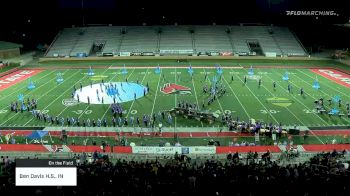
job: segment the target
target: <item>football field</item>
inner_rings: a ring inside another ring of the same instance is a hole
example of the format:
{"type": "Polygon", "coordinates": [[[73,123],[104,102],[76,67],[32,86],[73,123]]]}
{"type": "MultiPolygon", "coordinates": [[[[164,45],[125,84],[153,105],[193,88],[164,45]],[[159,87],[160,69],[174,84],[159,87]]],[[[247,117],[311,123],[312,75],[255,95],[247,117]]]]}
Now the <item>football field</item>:
{"type": "MultiPolygon", "coordinates": [[[[222,75],[218,74],[217,70],[214,66],[197,66],[192,68],[193,76],[189,73],[189,67],[160,67],[160,73],[156,73],[157,66],[134,67],[128,66],[124,68],[111,65],[107,68],[93,68],[94,76],[87,75],[89,69],[78,69],[42,70],[34,75],[1,91],[0,98],[0,127],[33,127],[62,126],[39,120],[27,111],[17,113],[10,110],[10,104],[18,100],[18,96],[23,94],[25,103],[29,99],[37,99],[38,109],[43,113],[53,117],[76,118],[81,122],[88,119],[92,120],[107,119],[107,126],[112,126],[112,110],[113,96],[107,94],[107,86],[118,86],[119,91],[115,101],[119,103],[123,110],[123,116],[128,119],[132,116],[141,119],[145,115],[157,114],[162,111],[172,110],[180,102],[197,105],[201,111],[212,113],[219,117],[214,122],[200,121],[194,118],[188,119],[180,115],[173,116],[171,120],[159,118],[157,124],[161,123],[166,127],[217,127],[221,125],[221,114],[231,114],[233,119],[243,121],[254,120],[283,125],[317,127],[345,126],[350,124],[346,107],[346,103],[350,102],[350,91],[348,87],[316,73],[318,71],[302,68],[281,68],[277,67],[271,68],[253,67],[253,74],[248,75],[249,67],[234,66],[230,67],[222,67],[222,75]],[[207,104],[210,92],[204,93],[202,88],[211,86],[216,82],[217,87],[225,89],[226,93],[216,99],[209,105],[207,104]],[[324,98],[325,113],[321,114],[315,110],[315,101],[324,98]],[[340,97],[342,103],[340,107],[333,99],[330,104],[327,100],[340,97]],[[58,72],[62,73],[63,82],[58,84],[56,80],[58,72]],[[338,109],[339,114],[329,115],[332,108],[338,109]],[[27,88],[30,81],[34,82],[35,88],[30,90],[27,88]],[[320,86],[319,90],[312,88],[316,79],[320,86]],[[287,81],[282,79],[287,72],[289,77],[287,81]],[[304,91],[304,95],[299,94],[302,87],[304,91]],[[79,103],[76,96],[80,92],[79,103]],[[104,103],[100,100],[104,95],[104,103]],[[88,105],[87,96],[91,100],[88,105]],[[144,91],[148,85],[149,91],[144,91]],[[292,87],[288,92],[288,85],[292,87]],[[276,82],[275,88],[272,83],[276,82]],[[74,91],[75,96],[71,97],[74,91]],[[345,115],[340,117],[340,113],[345,115]]],[[[140,126],[144,126],[141,121],[140,126]]]]}

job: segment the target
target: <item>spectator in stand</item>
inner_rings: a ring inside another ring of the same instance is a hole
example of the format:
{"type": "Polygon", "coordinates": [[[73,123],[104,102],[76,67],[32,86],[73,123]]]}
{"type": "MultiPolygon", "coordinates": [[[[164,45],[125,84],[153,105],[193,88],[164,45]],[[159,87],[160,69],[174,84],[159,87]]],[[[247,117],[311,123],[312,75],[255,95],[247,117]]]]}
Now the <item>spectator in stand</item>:
{"type": "Polygon", "coordinates": [[[229,160],[224,163],[215,159],[193,161],[183,156],[168,160],[164,159],[137,161],[117,160],[115,164],[111,163],[108,156],[102,156],[96,150],[93,154],[93,162],[89,163],[81,156],[75,156],[81,163],[77,166],[78,180],[78,186],[73,188],[60,188],[58,192],[56,187],[27,187],[15,188],[14,178],[15,172],[15,164],[8,157],[0,159],[0,165],[3,171],[0,177],[0,195],[13,195],[25,191],[27,195],[39,194],[46,195],[80,195],[152,195],[156,196],[171,195],[290,195],[350,195],[350,171],[348,167],[348,162],[343,163],[341,157],[343,153],[321,153],[312,158],[307,162],[294,165],[279,166],[277,162],[263,162],[245,164],[241,161],[236,162],[229,160]]]}

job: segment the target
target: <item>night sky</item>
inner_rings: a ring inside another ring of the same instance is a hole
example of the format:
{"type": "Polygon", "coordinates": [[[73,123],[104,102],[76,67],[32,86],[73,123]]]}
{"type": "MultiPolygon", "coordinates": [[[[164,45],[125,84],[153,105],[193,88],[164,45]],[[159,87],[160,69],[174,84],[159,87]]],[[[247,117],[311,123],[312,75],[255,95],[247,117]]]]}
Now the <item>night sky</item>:
{"type": "Polygon", "coordinates": [[[334,0],[330,1],[314,0],[232,0],[228,1],[192,0],[176,0],[172,1],[160,0],[54,0],[10,0],[0,0],[1,15],[6,17],[0,17],[0,24],[5,31],[0,31],[0,39],[13,40],[28,45],[40,43],[49,43],[61,28],[65,27],[102,24],[125,25],[141,25],[145,23],[148,25],[172,25],[177,22],[180,25],[212,25],[213,23],[227,25],[236,25],[240,23],[258,23],[288,26],[296,29],[307,30],[307,28],[313,29],[335,23],[345,23],[349,21],[349,6],[346,5],[347,0],[334,0]],[[286,10],[332,10],[338,13],[338,16],[321,16],[317,18],[314,16],[286,16],[286,10]]]}

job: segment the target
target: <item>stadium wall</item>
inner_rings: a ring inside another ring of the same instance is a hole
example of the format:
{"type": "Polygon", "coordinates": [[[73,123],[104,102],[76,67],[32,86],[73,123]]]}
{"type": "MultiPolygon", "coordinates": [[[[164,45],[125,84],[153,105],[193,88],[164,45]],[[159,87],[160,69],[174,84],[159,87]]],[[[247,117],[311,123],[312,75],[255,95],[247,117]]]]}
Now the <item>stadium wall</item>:
{"type": "Polygon", "coordinates": [[[0,58],[4,59],[9,58],[17,57],[20,56],[20,49],[18,48],[12,48],[14,49],[10,49],[0,50],[0,58]]]}

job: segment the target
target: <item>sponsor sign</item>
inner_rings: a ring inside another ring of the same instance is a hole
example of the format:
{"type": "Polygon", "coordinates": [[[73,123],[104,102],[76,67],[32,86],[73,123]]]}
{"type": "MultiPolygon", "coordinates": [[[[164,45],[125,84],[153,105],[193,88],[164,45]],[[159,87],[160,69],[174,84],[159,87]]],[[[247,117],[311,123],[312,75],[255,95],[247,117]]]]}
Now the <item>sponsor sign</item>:
{"type": "Polygon", "coordinates": [[[260,141],[259,134],[260,133],[255,133],[255,142],[259,142],[260,141]]]}
{"type": "Polygon", "coordinates": [[[311,69],[311,71],[318,74],[335,82],[343,86],[350,88],[350,76],[346,74],[335,70],[329,69],[311,69]]]}
{"type": "Polygon", "coordinates": [[[265,52],[265,56],[268,57],[276,57],[277,55],[277,53],[275,52],[265,52]]]}
{"type": "Polygon", "coordinates": [[[63,99],[62,102],[63,105],[69,107],[69,106],[73,106],[78,104],[78,101],[75,99],[63,99]]]}
{"type": "Polygon", "coordinates": [[[182,154],[189,154],[189,147],[182,147],[182,154]]]}
{"type": "Polygon", "coordinates": [[[143,54],[140,52],[133,52],[132,51],[131,56],[141,56],[143,54]]]}
{"type": "Polygon", "coordinates": [[[76,57],[81,57],[79,58],[83,57],[87,57],[87,54],[85,53],[76,53],[76,57]]]}
{"type": "Polygon", "coordinates": [[[131,53],[129,52],[120,52],[120,56],[131,56],[131,53]]]}
{"type": "Polygon", "coordinates": [[[223,56],[232,56],[234,54],[231,52],[221,52],[220,54],[223,56]]]}
{"type": "Polygon", "coordinates": [[[13,73],[0,78],[0,90],[3,90],[24,80],[42,71],[40,70],[21,70],[13,73]]]}
{"type": "Polygon", "coordinates": [[[135,146],[133,147],[132,148],[132,153],[135,154],[175,154],[175,152],[178,152],[180,155],[182,152],[182,148],[180,147],[153,147],[139,146],[135,146]]]}
{"type": "Polygon", "coordinates": [[[216,152],[216,147],[214,146],[196,146],[192,147],[188,147],[189,149],[189,154],[215,154],[216,152]]]}
{"type": "Polygon", "coordinates": [[[221,54],[218,52],[210,52],[210,55],[213,56],[219,56],[221,54]]]}
{"type": "Polygon", "coordinates": [[[145,56],[153,56],[156,55],[152,52],[143,52],[142,55],[145,56]]]}
{"type": "Polygon", "coordinates": [[[182,55],[180,54],[186,55],[193,54],[193,50],[160,50],[160,54],[164,54],[175,55],[182,55]]]}

